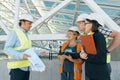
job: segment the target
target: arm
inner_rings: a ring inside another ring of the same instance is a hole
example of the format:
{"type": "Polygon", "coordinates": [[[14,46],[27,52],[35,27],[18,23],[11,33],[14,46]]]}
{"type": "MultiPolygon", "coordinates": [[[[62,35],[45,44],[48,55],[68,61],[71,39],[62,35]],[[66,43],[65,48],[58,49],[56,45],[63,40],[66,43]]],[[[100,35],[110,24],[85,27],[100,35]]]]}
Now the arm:
{"type": "Polygon", "coordinates": [[[105,63],[106,61],[106,57],[107,53],[106,55],[107,52],[106,47],[106,43],[104,37],[104,36],[99,33],[100,34],[96,34],[92,37],[94,37],[95,44],[97,52],[97,54],[95,55],[90,54],[86,54],[85,52],[80,53],[80,57],[84,59],[86,59],[87,62],[98,63],[105,63]],[[87,56],[86,57],[86,55],[87,55],[87,56]]]}
{"type": "Polygon", "coordinates": [[[44,52],[46,51],[35,50],[35,53],[39,56],[48,56],[48,53],[44,52]]]}
{"type": "Polygon", "coordinates": [[[65,54],[61,52],[61,47],[60,45],[59,55],[58,53],[58,58],[61,64],[62,63],[63,63],[65,58],[64,58],[63,54],[65,54]]]}
{"type": "Polygon", "coordinates": [[[83,60],[81,59],[69,59],[70,61],[74,63],[81,64],[83,63],[83,60]]]}
{"type": "Polygon", "coordinates": [[[108,51],[111,52],[112,51],[120,45],[120,32],[114,31],[113,31],[110,36],[111,37],[113,38],[112,42],[110,43],[108,47],[108,51]]]}
{"type": "Polygon", "coordinates": [[[6,43],[4,47],[4,51],[7,55],[12,57],[14,59],[23,59],[23,54],[13,49],[16,45],[15,44],[17,43],[17,39],[18,39],[16,34],[14,30],[9,36],[7,40],[6,39],[6,43]]]}
{"type": "Polygon", "coordinates": [[[107,37],[109,37],[113,38],[113,39],[109,46],[108,47],[108,51],[110,52],[116,48],[120,45],[120,32],[110,30],[110,29],[103,27],[99,27],[99,31],[104,35],[107,37]]]}
{"type": "Polygon", "coordinates": [[[88,54],[87,57],[88,57],[87,61],[89,62],[100,63],[105,63],[106,61],[106,54],[107,56],[106,52],[107,54],[106,48],[106,44],[105,39],[103,35],[99,33],[100,34],[96,34],[92,37],[94,37],[95,44],[97,52],[97,54],[95,55],[88,54]]]}
{"type": "Polygon", "coordinates": [[[81,64],[83,63],[83,60],[79,58],[80,59],[73,59],[72,56],[68,55],[70,56],[63,55],[64,57],[65,58],[74,63],[81,64]]]}

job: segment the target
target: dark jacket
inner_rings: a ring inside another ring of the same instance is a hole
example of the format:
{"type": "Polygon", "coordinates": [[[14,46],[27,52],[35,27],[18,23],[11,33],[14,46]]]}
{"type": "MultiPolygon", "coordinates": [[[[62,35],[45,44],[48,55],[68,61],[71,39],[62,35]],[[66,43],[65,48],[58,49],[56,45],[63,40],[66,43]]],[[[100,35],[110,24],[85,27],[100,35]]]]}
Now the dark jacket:
{"type": "Polygon", "coordinates": [[[109,77],[107,64],[106,61],[107,51],[106,46],[106,42],[104,37],[103,34],[97,31],[97,32],[94,33],[93,36],[96,48],[97,52],[97,54],[95,55],[88,54],[88,59],[86,60],[85,67],[86,76],[91,77],[89,78],[94,78],[98,79],[99,78],[100,79],[101,77],[101,80],[105,77],[105,78],[108,77],[109,77]]]}

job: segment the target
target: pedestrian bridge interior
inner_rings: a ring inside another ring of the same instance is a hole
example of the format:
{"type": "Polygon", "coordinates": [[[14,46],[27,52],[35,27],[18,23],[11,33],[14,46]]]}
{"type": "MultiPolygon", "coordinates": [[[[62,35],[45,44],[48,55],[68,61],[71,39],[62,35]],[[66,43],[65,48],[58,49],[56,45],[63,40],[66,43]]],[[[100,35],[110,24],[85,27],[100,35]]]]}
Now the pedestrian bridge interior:
{"type": "MultiPolygon", "coordinates": [[[[90,6],[86,5],[84,1],[88,1],[86,0],[0,0],[0,36],[2,40],[0,40],[0,51],[1,55],[3,53],[2,49],[3,49],[5,39],[4,38],[12,29],[16,27],[16,23],[17,24],[19,19],[18,15],[25,13],[30,13],[34,18],[34,23],[35,23],[41,18],[42,18],[46,17],[46,14],[52,14],[48,17],[42,22],[36,25],[33,25],[34,27],[35,28],[30,31],[32,34],[38,34],[36,35],[43,34],[65,34],[69,27],[73,26],[77,26],[76,20],[78,15],[82,13],[88,13],[94,12],[88,7],[90,6]],[[53,13],[49,12],[56,8],[57,6],[59,9],[57,12],[53,13]],[[60,4],[64,4],[60,6],[59,6],[60,4]]],[[[118,0],[91,0],[93,1],[99,5],[113,20],[114,21],[120,26],[120,1],[118,0]]],[[[42,48],[48,50],[48,51],[52,48],[54,49],[53,52],[58,51],[58,49],[55,50],[55,49],[55,48],[59,48],[60,44],[61,44],[61,40],[48,40],[50,39],[46,40],[48,41],[39,39],[35,41],[33,41],[33,46],[36,47],[42,48]]],[[[107,25],[106,27],[108,27],[107,25]]]]}
{"type": "MultiPolygon", "coordinates": [[[[60,38],[59,34],[64,34],[65,34],[68,29],[72,26],[77,26],[77,21],[76,23],[77,16],[83,13],[85,13],[89,14],[96,11],[95,10],[96,5],[93,10],[90,8],[91,2],[95,2],[115,23],[118,26],[113,26],[112,29],[115,30],[113,29],[120,31],[120,0],[0,0],[0,64],[3,64],[0,67],[2,70],[0,73],[0,77],[4,77],[5,79],[3,80],[8,80],[8,74],[6,77],[7,72],[6,67],[3,70],[3,66],[6,66],[6,58],[7,59],[3,51],[4,45],[7,38],[7,36],[13,29],[17,27],[19,20],[19,15],[23,14],[24,13],[28,13],[32,15],[34,19],[33,27],[30,31],[31,35],[35,35],[37,36],[32,36],[33,47],[38,50],[44,50],[49,53],[56,53],[54,54],[49,54],[49,56],[47,59],[43,59],[43,60],[47,66],[47,69],[43,74],[38,72],[32,73],[31,80],[39,80],[37,79],[44,80],[49,80],[47,79],[54,80],[58,80],[59,76],[60,77],[58,73],[55,73],[54,74],[54,69],[57,71],[57,68],[53,68],[54,67],[54,63],[58,65],[59,65],[56,58],[52,62],[51,60],[55,54],[59,52],[59,47],[62,43],[62,42],[66,40],[67,39],[60,38]],[[43,77],[47,72],[48,77],[43,77]],[[58,33],[58,36],[52,37],[51,36],[51,35],[54,36],[54,34],[57,35],[58,33]],[[56,77],[52,75],[56,74],[56,77]],[[85,4],[88,2],[89,2],[89,4],[85,4]]],[[[119,53],[120,47],[113,51],[112,58],[113,62],[112,63],[113,71],[112,76],[112,80],[120,80],[119,76],[120,74],[120,70],[116,70],[120,68],[120,57],[119,59],[120,54],[119,53]]],[[[107,24],[105,27],[111,28],[107,24]]]]}

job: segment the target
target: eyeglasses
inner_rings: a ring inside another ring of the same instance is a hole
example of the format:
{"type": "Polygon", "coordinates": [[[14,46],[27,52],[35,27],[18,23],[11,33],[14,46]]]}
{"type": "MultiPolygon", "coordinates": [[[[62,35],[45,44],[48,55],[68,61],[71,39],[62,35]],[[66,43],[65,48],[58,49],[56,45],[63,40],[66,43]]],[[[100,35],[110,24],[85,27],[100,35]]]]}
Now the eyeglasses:
{"type": "Polygon", "coordinates": [[[85,22],[84,25],[86,26],[88,24],[92,24],[89,22],[85,22]]]}

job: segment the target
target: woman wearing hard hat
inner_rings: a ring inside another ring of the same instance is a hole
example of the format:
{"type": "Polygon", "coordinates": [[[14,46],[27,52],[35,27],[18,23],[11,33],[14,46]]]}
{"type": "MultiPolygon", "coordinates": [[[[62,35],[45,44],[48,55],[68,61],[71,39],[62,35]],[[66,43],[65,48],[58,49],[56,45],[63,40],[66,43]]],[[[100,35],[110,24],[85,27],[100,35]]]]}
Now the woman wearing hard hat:
{"type": "Polygon", "coordinates": [[[66,36],[68,39],[68,41],[64,43],[63,44],[60,49],[60,51],[59,56],[58,56],[60,60],[60,64],[59,71],[61,75],[61,80],[81,80],[82,74],[81,76],[82,70],[82,60],[80,58],[79,53],[81,52],[82,48],[81,44],[76,42],[77,41],[77,37],[79,36],[78,28],[73,26],[74,27],[69,28],[69,30],[67,32],[66,36]]]}
{"type": "MultiPolygon", "coordinates": [[[[98,30],[105,36],[113,38],[112,42],[109,44],[111,45],[109,45],[107,50],[109,51],[107,52],[110,52],[116,48],[120,45],[120,32],[109,30],[111,29],[106,28],[103,26],[104,27],[99,27],[98,30]]],[[[82,13],[84,14],[80,14],[77,19],[78,27],[78,28],[80,31],[84,31],[84,27],[85,29],[84,25],[85,19],[86,19],[90,16],[87,14],[82,13]]],[[[104,21],[102,20],[103,21],[103,25],[104,25],[104,21]]],[[[95,14],[97,13],[94,13],[91,15],[95,14]]],[[[100,14],[99,13],[99,15],[100,15],[100,14]]],[[[101,25],[102,25],[102,24],[101,23],[101,25]]]]}
{"type": "MultiPolygon", "coordinates": [[[[109,56],[111,51],[118,47],[120,44],[120,32],[114,31],[111,30],[103,26],[105,25],[103,23],[105,22],[101,23],[103,24],[102,28],[101,25],[98,29],[106,38],[110,37],[113,38],[111,43],[109,44],[108,44],[107,48],[108,46],[107,51],[108,55],[107,58],[108,56],[107,61],[109,69],[109,73],[111,74],[111,70],[110,61],[110,56],[109,56]]],[[[84,14],[80,14],[77,19],[78,27],[80,31],[84,31],[85,29],[85,28],[84,24],[86,19],[90,17],[88,16],[90,15],[86,14],[82,13],[84,14]]],[[[90,14],[92,15],[96,15],[94,17],[97,15],[98,17],[100,14],[98,15],[95,13],[90,14]]]]}
{"type": "Polygon", "coordinates": [[[85,21],[84,26],[85,24],[85,28],[84,32],[86,33],[90,33],[94,36],[93,37],[95,44],[97,52],[97,54],[95,55],[85,53],[85,52],[80,54],[80,57],[84,59],[86,59],[85,62],[85,70],[86,80],[110,80],[110,77],[107,64],[106,59],[107,54],[106,43],[105,39],[102,33],[99,32],[98,29],[100,26],[104,26],[103,25],[101,17],[97,16],[95,15],[97,14],[91,14],[85,21]]]}

